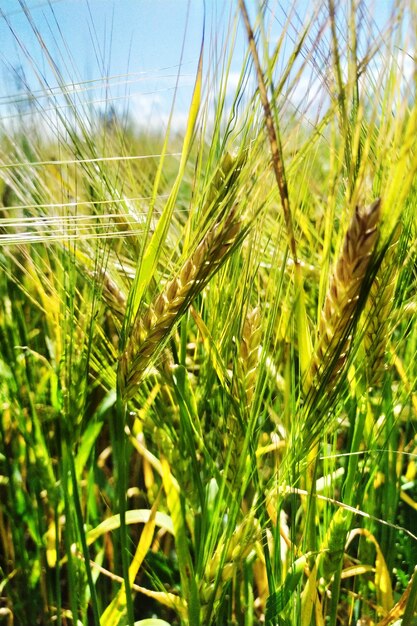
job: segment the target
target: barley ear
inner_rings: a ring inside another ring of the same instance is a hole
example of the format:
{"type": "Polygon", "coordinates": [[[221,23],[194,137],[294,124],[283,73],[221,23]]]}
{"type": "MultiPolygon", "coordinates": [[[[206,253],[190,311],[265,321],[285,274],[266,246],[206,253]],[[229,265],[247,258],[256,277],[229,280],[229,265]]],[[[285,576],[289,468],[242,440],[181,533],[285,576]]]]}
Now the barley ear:
{"type": "Polygon", "coordinates": [[[102,298],[111,311],[121,320],[125,316],[127,299],[126,296],[113,279],[110,274],[106,269],[103,268],[98,271],[93,272],[89,272],[92,278],[96,280],[102,286],[102,298]]]}
{"type": "Polygon", "coordinates": [[[342,370],[346,361],[347,351],[351,342],[350,329],[357,310],[358,302],[365,277],[369,266],[370,260],[378,239],[378,228],[380,217],[380,198],[362,211],[357,207],[344,239],[342,250],[333,273],[320,319],[318,337],[309,372],[309,380],[316,386],[324,375],[329,384],[334,383],[335,378],[342,370]]]}
{"type": "Polygon", "coordinates": [[[148,307],[145,311],[136,316],[125,350],[120,359],[119,372],[119,384],[124,399],[131,399],[149,366],[153,364],[160,353],[175,324],[188,307],[193,299],[203,288],[224,261],[238,239],[241,229],[241,222],[234,207],[222,222],[218,222],[205,236],[174,278],[166,285],[164,289],[148,307]]]}
{"type": "Polygon", "coordinates": [[[381,384],[386,365],[386,349],[390,330],[391,314],[393,306],[395,288],[398,272],[395,255],[402,228],[400,223],[394,232],[390,243],[374,281],[371,287],[365,311],[367,320],[367,324],[364,337],[364,345],[367,357],[366,362],[366,376],[368,388],[372,388],[381,384]]]}
{"type": "MultiPolygon", "coordinates": [[[[236,375],[234,379],[234,393],[236,397],[242,399],[244,403],[243,416],[249,415],[256,384],[257,368],[259,361],[259,356],[261,333],[261,322],[260,309],[256,307],[249,311],[244,319],[236,367],[236,375]]],[[[238,472],[238,468],[245,438],[244,425],[240,423],[237,415],[231,412],[226,425],[225,440],[225,448],[228,453],[228,466],[227,477],[228,483],[232,484],[238,472]]]]}
{"type": "Polygon", "coordinates": [[[261,317],[259,307],[256,307],[248,312],[244,321],[239,349],[238,362],[238,369],[239,379],[242,383],[243,391],[245,398],[245,409],[249,410],[253,398],[256,382],[257,367],[259,362],[259,355],[261,336],[261,317]]]}

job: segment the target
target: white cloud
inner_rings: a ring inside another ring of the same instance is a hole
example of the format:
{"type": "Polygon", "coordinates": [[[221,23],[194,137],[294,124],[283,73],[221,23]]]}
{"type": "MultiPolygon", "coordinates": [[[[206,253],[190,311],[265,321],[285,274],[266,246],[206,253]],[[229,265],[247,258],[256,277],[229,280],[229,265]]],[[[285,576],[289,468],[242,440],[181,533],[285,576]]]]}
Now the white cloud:
{"type": "MultiPolygon", "coordinates": [[[[166,94],[163,96],[157,93],[141,94],[137,94],[130,98],[129,107],[129,112],[132,120],[140,130],[149,130],[154,132],[165,131],[169,120],[174,92],[170,92],[170,97],[166,94]]],[[[171,124],[174,131],[179,132],[185,129],[188,118],[188,109],[179,106],[175,106],[172,116],[171,124]]]]}

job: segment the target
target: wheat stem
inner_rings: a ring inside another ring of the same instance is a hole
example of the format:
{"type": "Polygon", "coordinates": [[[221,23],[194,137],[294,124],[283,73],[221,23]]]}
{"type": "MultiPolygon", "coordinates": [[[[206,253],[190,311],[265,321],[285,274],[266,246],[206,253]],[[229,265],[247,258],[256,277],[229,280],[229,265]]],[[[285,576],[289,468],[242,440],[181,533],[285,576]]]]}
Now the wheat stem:
{"type": "Polygon", "coordinates": [[[267,87],[262,69],[253,31],[246,5],[244,0],[239,0],[239,5],[247,34],[250,50],[256,71],[259,91],[261,101],[264,111],[265,124],[270,145],[272,158],[272,165],[280,196],[284,217],[288,239],[289,246],[294,263],[298,266],[297,246],[294,231],[293,220],[290,206],[288,188],[283,156],[281,141],[278,124],[274,120],[268,96],[267,87]]]}

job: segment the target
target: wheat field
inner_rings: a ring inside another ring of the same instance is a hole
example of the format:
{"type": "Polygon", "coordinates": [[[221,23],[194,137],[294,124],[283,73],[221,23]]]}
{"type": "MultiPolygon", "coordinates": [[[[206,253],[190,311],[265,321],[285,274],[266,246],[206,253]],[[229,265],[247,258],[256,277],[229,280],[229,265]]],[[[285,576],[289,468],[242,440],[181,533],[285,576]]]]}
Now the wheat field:
{"type": "MultiPolygon", "coordinates": [[[[35,64],[39,92],[29,89],[9,104],[17,110],[12,122],[2,118],[0,146],[0,625],[177,626],[411,626],[417,622],[417,248],[416,57],[417,7],[414,0],[397,1],[384,24],[376,19],[379,2],[303,3],[212,1],[229,11],[225,33],[205,33],[184,127],[142,128],[116,108],[107,117],[89,106],[87,91],[74,99],[39,31],[43,62],[55,70],[60,102],[35,64]],[[229,70],[239,41],[244,42],[238,81],[229,70]],[[43,132],[52,110],[55,121],[51,132],[43,132]],[[29,107],[22,116],[21,97],[29,107]]],[[[37,21],[23,2],[34,32],[37,21]]]]}

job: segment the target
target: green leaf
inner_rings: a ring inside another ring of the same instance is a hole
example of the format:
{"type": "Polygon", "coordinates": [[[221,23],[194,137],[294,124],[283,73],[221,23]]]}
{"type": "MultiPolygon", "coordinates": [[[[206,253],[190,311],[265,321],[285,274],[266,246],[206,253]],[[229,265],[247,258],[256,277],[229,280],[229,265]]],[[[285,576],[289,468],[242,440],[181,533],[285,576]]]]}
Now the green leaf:
{"type": "Polygon", "coordinates": [[[275,623],[280,613],[284,610],[291,598],[301,578],[307,563],[307,555],[304,555],[296,560],[288,572],[284,582],[277,590],[269,595],[266,605],[266,613],[265,618],[266,624],[275,623]]]}
{"type": "Polygon", "coordinates": [[[139,308],[143,295],[154,274],[161,250],[161,247],[167,232],[177,200],[179,190],[183,179],[190,150],[201,99],[203,48],[202,44],[200,55],[194,90],[191,102],[180,162],[178,172],[169,197],[167,202],[139,266],[132,287],[130,301],[128,308],[130,315],[130,319],[134,319],[135,315],[139,308]]]}

